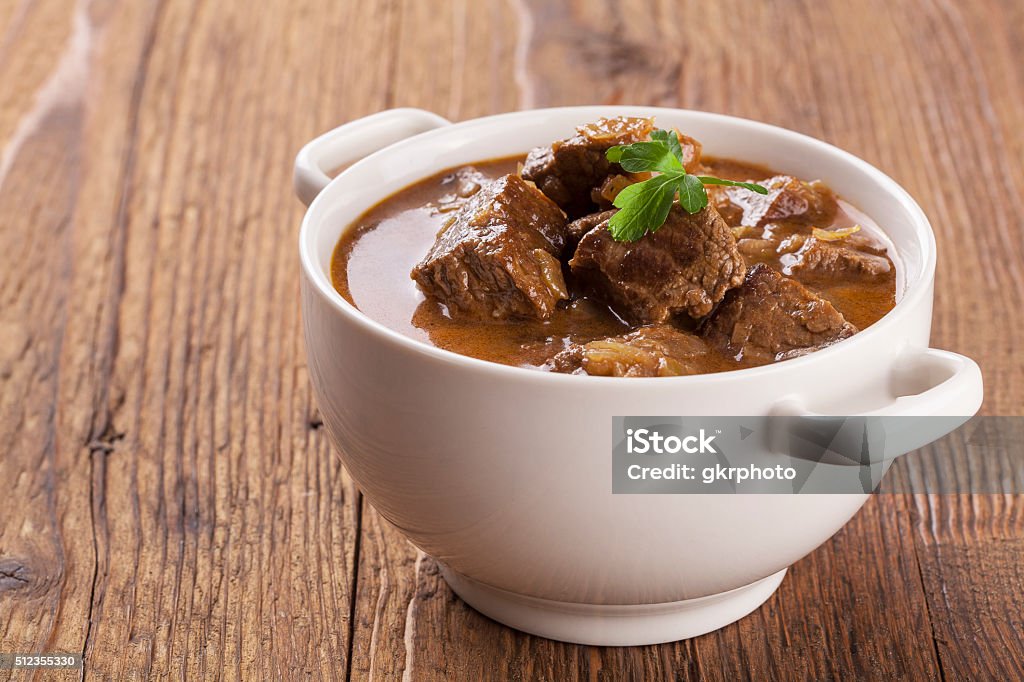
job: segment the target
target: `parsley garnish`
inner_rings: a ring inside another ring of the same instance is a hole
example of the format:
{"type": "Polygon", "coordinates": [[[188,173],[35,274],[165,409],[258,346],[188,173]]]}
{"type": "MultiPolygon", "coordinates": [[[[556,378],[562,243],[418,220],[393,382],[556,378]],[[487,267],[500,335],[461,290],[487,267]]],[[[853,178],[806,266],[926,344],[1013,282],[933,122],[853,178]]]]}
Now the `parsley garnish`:
{"type": "Polygon", "coordinates": [[[605,153],[608,160],[619,165],[629,173],[652,172],[659,173],[647,180],[627,186],[616,197],[612,205],[620,209],[609,221],[609,230],[616,241],[636,241],[648,233],[656,232],[667,219],[671,206],[677,195],[679,203],[689,214],[696,213],[708,205],[708,197],[704,185],[712,184],[742,187],[761,194],[767,194],[767,189],[759,184],[732,181],[709,176],[696,176],[687,173],[682,162],[682,150],[677,136],[673,131],[655,130],[650,135],[650,141],[614,146],[605,153]]]}

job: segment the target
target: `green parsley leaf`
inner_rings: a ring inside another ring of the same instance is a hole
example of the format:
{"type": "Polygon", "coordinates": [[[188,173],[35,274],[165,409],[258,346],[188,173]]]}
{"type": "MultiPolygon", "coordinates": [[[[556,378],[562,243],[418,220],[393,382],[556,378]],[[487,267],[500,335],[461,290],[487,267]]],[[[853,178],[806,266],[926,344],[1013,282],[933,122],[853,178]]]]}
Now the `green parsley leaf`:
{"type": "Polygon", "coordinates": [[[680,163],[681,168],[683,160],[683,155],[678,135],[673,131],[659,129],[653,131],[650,135],[651,140],[659,141],[665,144],[674,156],[680,163]]]}
{"type": "Polygon", "coordinates": [[[720,185],[741,187],[763,195],[768,195],[768,189],[760,184],[735,181],[718,178],[711,176],[696,176],[704,185],[720,185]]]}
{"type": "Polygon", "coordinates": [[[679,188],[679,203],[688,213],[693,214],[698,212],[708,205],[708,197],[703,184],[697,176],[690,175],[686,175],[681,178],[681,182],[679,188]]]}
{"type": "Polygon", "coordinates": [[[667,172],[683,170],[682,159],[682,152],[678,137],[673,131],[655,130],[650,135],[651,140],[625,145],[617,145],[606,151],[606,158],[611,162],[620,164],[624,170],[631,173],[648,172],[667,172]]]}
{"type": "Polygon", "coordinates": [[[621,241],[636,241],[646,234],[656,232],[665,222],[678,192],[680,206],[690,214],[697,213],[708,205],[709,201],[704,184],[711,184],[741,187],[762,194],[767,194],[768,190],[759,184],[734,181],[708,176],[688,175],[683,165],[683,155],[677,132],[659,129],[651,132],[649,141],[611,147],[606,153],[606,158],[630,173],[650,172],[660,173],[647,180],[627,186],[616,197],[612,205],[620,209],[609,221],[609,229],[614,239],[621,241]]]}
{"type": "Polygon", "coordinates": [[[619,157],[619,163],[625,171],[632,173],[655,171],[664,173],[684,170],[680,160],[672,153],[671,147],[660,141],[634,143],[625,147],[619,157]]]}
{"type": "Polygon", "coordinates": [[[615,198],[614,205],[621,209],[609,219],[609,230],[616,241],[636,241],[649,231],[654,231],[664,224],[672,205],[680,178],[677,174],[662,174],[645,181],[631,185],[623,189],[615,198]]]}

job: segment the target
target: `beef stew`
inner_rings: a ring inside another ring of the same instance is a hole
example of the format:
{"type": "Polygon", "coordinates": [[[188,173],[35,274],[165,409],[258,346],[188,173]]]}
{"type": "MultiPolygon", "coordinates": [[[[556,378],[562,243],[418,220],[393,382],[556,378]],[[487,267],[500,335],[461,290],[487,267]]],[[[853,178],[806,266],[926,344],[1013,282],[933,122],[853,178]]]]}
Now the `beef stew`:
{"type": "Polygon", "coordinates": [[[518,157],[488,161],[444,171],[402,190],[366,212],[339,241],[331,262],[332,281],[339,293],[368,316],[404,335],[463,355],[537,370],[619,377],[660,377],[725,371],[783,361],[835,343],[876,322],[896,304],[896,271],[882,230],[821,182],[785,176],[759,166],[702,156],[700,143],[678,132],[678,156],[686,172],[761,184],[764,195],[739,187],[707,184],[707,207],[693,212],[674,201],[658,228],[633,241],[616,241],[609,229],[617,194],[655,175],[631,171],[608,159],[611,147],[649,140],[655,125],[650,119],[612,119],[581,126],[574,136],[518,157]]]}

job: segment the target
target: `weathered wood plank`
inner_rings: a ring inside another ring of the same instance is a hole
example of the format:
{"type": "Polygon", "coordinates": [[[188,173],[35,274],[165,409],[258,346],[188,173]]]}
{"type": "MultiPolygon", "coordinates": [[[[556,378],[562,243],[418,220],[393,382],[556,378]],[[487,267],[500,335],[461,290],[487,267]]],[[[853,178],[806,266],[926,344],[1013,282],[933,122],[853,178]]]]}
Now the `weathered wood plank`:
{"type": "Polygon", "coordinates": [[[124,230],[118,218],[124,177],[132,147],[128,134],[135,120],[131,89],[141,63],[152,11],[141,3],[112,14],[93,14],[68,2],[39,2],[7,7],[0,42],[0,78],[5,85],[0,96],[0,267],[0,440],[0,480],[6,481],[0,519],[0,646],[4,651],[82,651],[87,638],[92,591],[99,577],[91,516],[96,504],[91,482],[113,446],[117,435],[107,428],[107,374],[116,346],[115,316],[120,290],[124,230]]]}
{"type": "Polygon", "coordinates": [[[1021,495],[917,495],[915,499],[918,515],[917,549],[938,651],[944,671],[949,679],[1018,679],[1024,676],[1024,570],[1020,559],[1024,554],[1024,500],[1021,495]]]}
{"type": "MultiPolygon", "coordinates": [[[[111,372],[112,430],[123,435],[92,485],[101,500],[95,518],[102,574],[94,598],[87,654],[93,674],[121,679],[125,675],[252,678],[266,676],[334,678],[347,660],[358,497],[316,425],[302,353],[296,289],[297,264],[286,244],[293,243],[299,210],[290,193],[290,162],[299,141],[326,125],[302,100],[330,109],[343,95],[360,99],[358,89],[320,100],[313,88],[331,61],[324,54],[351,17],[352,7],[292,3],[253,11],[240,4],[175,3],[161,7],[139,95],[136,152],[123,213],[127,235],[117,352],[111,372]],[[296,93],[295,103],[280,93],[296,93]]],[[[345,60],[365,45],[350,43],[335,56],[345,60]]]]}
{"type": "Polygon", "coordinates": [[[326,98],[315,92],[327,47],[343,30],[352,8],[334,6],[335,16],[307,5],[253,13],[240,6],[142,3],[102,4],[76,8],[22,2],[3,35],[5,96],[0,118],[7,175],[0,191],[3,216],[2,434],[9,447],[0,463],[5,480],[18,481],[0,513],[0,558],[7,573],[0,598],[0,641],[5,651],[86,650],[91,677],[310,675],[333,680],[348,658],[358,496],[316,424],[302,353],[294,257],[279,244],[292,242],[300,211],[290,192],[290,161],[299,143],[346,114],[339,104],[347,94],[378,109],[356,90],[326,98]],[[297,107],[263,89],[268,81],[323,108],[297,107]],[[318,39],[310,42],[307,18],[315,13],[318,39]]]}

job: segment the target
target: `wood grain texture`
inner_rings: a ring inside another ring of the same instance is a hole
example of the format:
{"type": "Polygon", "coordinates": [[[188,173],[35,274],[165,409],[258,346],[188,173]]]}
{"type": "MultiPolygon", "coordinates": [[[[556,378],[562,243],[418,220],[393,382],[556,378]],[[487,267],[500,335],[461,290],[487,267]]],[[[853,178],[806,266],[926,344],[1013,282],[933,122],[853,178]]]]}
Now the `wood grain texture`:
{"type": "Polygon", "coordinates": [[[290,191],[290,160],[303,141],[343,121],[391,106],[423,106],[455,120],[533,106],[608,102],[681,106],[757,118],[826,139],[876,164],[912,192],[933,221],[940,247],[933,342],[978,358],[986,377],[986,415],[1024,415],[1024,366],[1016,355],[1024,330],[1024,216],[1024,6],[1014,0],[737,3],[664,0],[299,1],[261,4],[180,0],[14,0],[0,4],[0,478],[8,484],[0,508],[0,651],[84,651],[88,678],[495,679],[688,679],[785,678],[1020,679],[1024,663],[1024,495],[878,496],[830,542],[797,565],[765,607],[731,627],[687,642],[629,649],[569,646],[513,632],[472,611],[453,596],[430,559],[416,552],[361,499],[320,430],[303,362],[293,245],[301,210],[290,191]]]}

